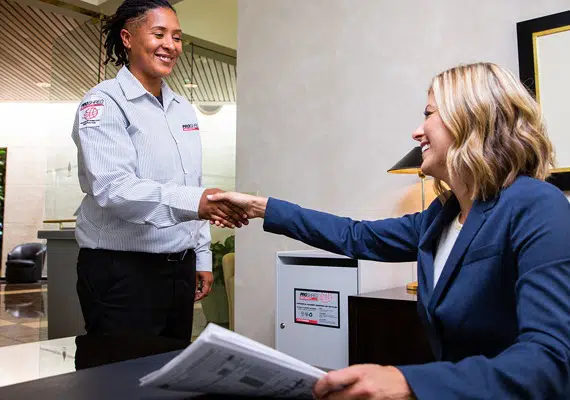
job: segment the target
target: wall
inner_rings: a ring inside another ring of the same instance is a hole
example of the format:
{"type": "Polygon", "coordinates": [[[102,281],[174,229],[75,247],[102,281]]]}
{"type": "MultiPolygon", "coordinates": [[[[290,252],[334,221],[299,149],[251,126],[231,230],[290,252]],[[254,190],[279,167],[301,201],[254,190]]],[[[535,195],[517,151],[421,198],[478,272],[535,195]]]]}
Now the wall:
{"type": "Polygon", "coordinates": [[[184,33],[232,49],[236,49],[237,45],[237,0],[183,0],[175,4],[181,27],[184,33]]]}
{"type": "MultiPolygon", "coordinates": [[[[357,218],[369,219],[400,215],[411,188],[417,187],[417,177],[386,174],[388,169],[414,146],[410,134],[421,121],[430,79],[441,70],[461,63],[483,60],[497,62],[517,72],[516,22],[570,9],[570,0],[481,0],[476,2],[451,0],[418,1],[334,0],[287,1],[238,0],[238,86],[237,189],[284,198],[303,205],[357,218]]],[[[238,332],[270,345],[274,343],[275,251],[301,249],[303,245],[286,238],[262,233],[261,222],[257,221],[252,226],[239,231],[236,238],[236,328],[238,332]]],[[[381,283],[396,285],[402,282],[387,281],[381,283]]]]}
{"type": "Polygon", "coordinates": [[[5,223],[2,262],[2,276],[4,272],[6,253],[18,244],[38,241],[37,232],[43,225],[46,194],[45,190],[47,177],[46,172],[47,166],[55,162],[56,156],[73,144],[69,136],[71,131],[76,103],[0,103],[0,147],[8,147],[6,174],[5,223]]]}

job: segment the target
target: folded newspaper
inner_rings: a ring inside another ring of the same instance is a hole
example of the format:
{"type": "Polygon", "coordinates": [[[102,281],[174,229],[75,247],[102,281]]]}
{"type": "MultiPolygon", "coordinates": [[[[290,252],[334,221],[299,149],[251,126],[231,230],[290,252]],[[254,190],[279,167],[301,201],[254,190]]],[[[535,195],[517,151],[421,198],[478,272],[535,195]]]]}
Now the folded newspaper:
{"type": "Polygon", "coordinates": [[[319,378],[325,375],[324,371],[276,350],[214,324],[210,323],[198,338],[193,343],[160,369],[149,374],[140,379],[140,385],[171,390],[204,393],[297,398],[311,398],[313,386],[319,378]]]}

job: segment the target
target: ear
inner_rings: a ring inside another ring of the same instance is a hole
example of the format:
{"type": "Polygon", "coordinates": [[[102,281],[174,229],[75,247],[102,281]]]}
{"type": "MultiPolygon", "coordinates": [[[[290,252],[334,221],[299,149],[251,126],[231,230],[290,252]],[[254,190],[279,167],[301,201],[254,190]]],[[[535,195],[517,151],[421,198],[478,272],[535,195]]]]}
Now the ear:
{"type": "Polygon", "coordinates": [[[132,45],[131,40],[132,42],[132,37],[131,33],[127,30],[126,29],[122,29],[120,33],[123,45],[128,52],[130,50],[132,45]]]}

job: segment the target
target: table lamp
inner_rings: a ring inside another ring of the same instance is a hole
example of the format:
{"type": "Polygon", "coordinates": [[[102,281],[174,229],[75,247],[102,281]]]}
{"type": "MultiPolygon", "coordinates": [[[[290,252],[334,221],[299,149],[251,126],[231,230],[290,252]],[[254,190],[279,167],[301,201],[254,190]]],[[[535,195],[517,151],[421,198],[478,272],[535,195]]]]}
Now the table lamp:
{"type": "MultiPolygon", "coordinates": [[[[422,211],[426,210],[425,209],[425,177],[420,168],[423,161],[421,147],[417,146],[410,151],[399,161],[391,168],[386,172],[397,174],[417,174],[421,180],[421,197],[422,211]]],[[[412,291],[417,292],[418,282],[416,281],[406,285],[406,289],[412,291]]]]}

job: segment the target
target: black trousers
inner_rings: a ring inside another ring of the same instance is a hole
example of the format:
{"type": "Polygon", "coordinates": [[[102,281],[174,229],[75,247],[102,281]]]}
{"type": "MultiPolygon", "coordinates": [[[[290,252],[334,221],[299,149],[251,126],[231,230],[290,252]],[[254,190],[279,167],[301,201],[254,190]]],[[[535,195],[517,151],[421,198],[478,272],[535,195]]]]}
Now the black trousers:
{"type": "Polygon", "coordinates": [[[87,334],[123,335],[131,332],[136,335],[163,336],[191,342],[196,275],[196,260],[194,251],[189,250],[182,260],[172,261],[173,257],[169,257],[165,254],[129,252],[81,248],[79,254],[77,268],[78,279],[77,290],[85,323],[87,334]]]}

